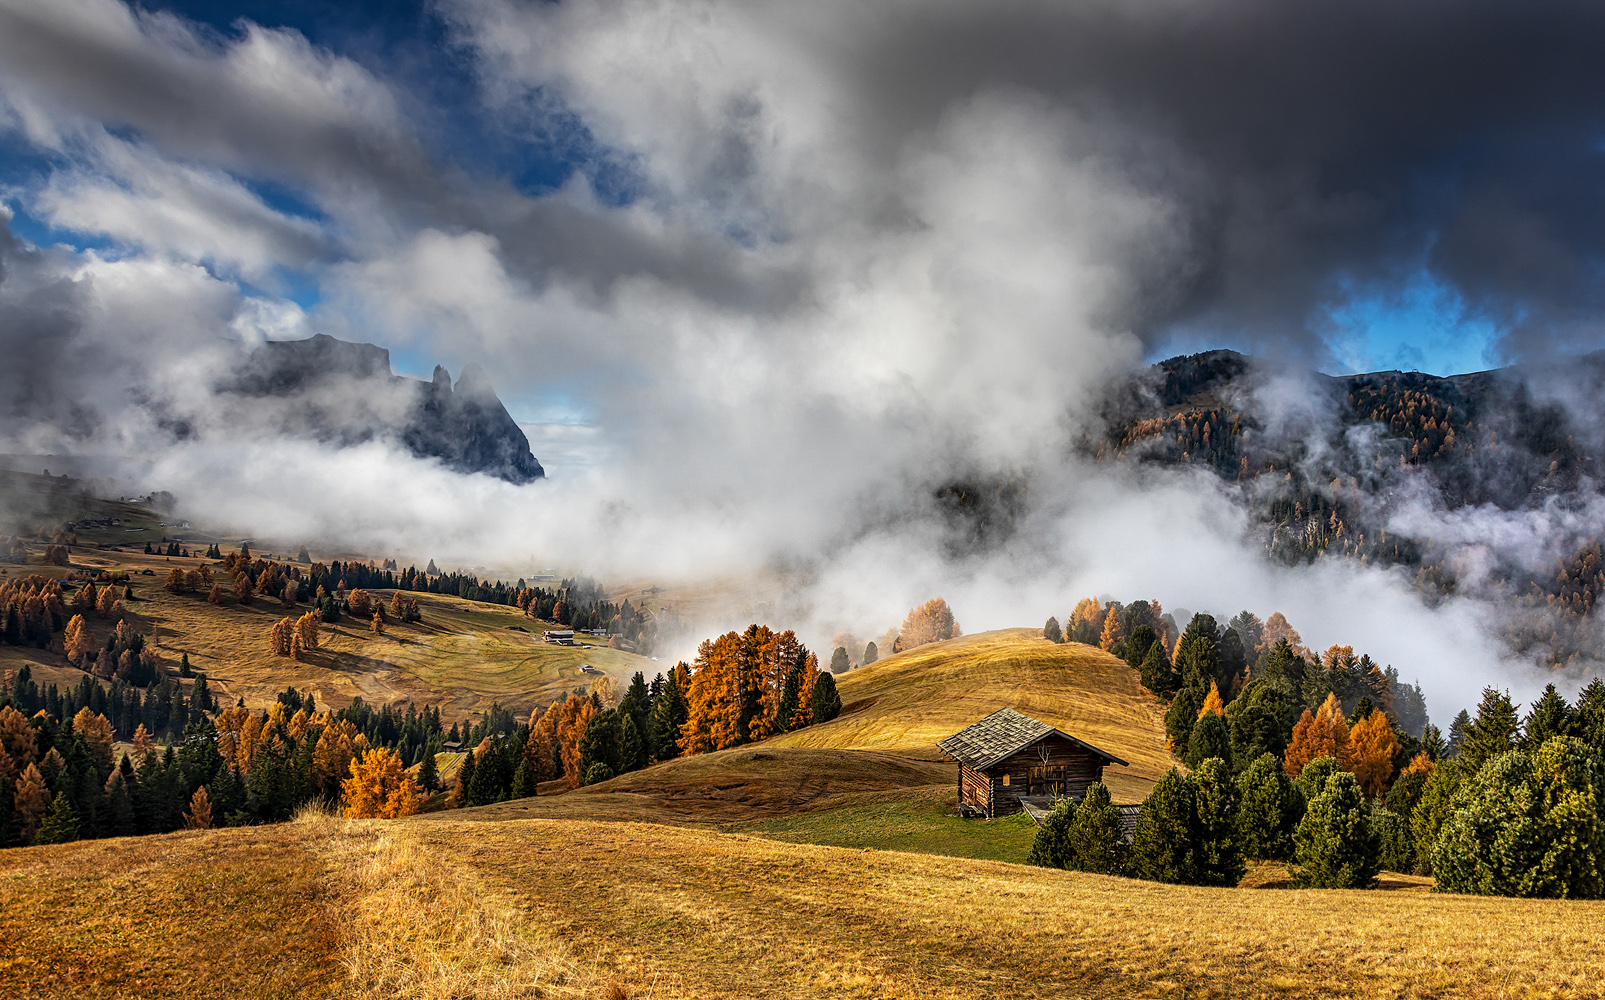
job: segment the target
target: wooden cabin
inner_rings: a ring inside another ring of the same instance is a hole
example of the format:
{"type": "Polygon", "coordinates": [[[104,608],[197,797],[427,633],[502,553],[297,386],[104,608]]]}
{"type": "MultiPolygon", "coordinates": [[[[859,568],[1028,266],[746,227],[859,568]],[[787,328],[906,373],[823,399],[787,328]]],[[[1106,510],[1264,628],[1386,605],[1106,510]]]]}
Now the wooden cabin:
{"type": "Polygon", "coordinates": [[[1104,767],[1110,763],[1128,766],[1128,762],[1008,707],[941,741],[938,746],[959,763],[958,785],[961,814],[993,818],[1022,810],[1022,799],[1081,798],[1092,783],[1101,781],[1104,767]]]}

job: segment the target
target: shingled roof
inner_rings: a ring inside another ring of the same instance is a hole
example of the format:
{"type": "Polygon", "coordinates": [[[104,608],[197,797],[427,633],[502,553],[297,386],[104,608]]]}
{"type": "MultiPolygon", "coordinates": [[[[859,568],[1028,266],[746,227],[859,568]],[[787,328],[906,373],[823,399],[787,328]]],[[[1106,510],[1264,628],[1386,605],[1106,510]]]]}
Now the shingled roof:
{"type": "Polygon", "coordinates": [[[1128,766],[1128,762],[1046,724],[1024,715],[1011,708],[1004,708],[938,743],[939,747],[946,753],[975,770],[984,770],[1054,734],[1088,750],[1110,762],[1128,766]]]}

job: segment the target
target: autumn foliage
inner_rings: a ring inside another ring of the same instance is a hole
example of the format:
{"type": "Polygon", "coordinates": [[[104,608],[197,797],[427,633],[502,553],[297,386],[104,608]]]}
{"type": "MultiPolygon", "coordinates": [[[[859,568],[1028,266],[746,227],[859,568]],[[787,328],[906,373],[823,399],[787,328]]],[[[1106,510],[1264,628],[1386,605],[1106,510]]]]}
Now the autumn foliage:
{"type": "Polygon", "coordinates": [[[404,767],[399,756],[390,749],[369,749],[351,764],[351,775],[343,782],[344,815],[349,818],[394,818],[415,814],[424,794],[404,767]]]}
{"type": "Polygon", "coordinates": [[[1311,761],[1324,757],[1335,758],[1344,769],[1348,769],[1351,756],[1349,729],[1336,695],[1332,693],[1313,716],[1307,708],[1294,727],[1291,741],[1287,748],[1284,760],[1284,770],[1295,779],[1311,761]]]}
{"type": "Polygon", "coordinates": [[[962,632],[944,598],[936,597],[909,611],[900,630],[899,649],[905,651],[925,644],[942,641],[960,636],[962,632]]]}

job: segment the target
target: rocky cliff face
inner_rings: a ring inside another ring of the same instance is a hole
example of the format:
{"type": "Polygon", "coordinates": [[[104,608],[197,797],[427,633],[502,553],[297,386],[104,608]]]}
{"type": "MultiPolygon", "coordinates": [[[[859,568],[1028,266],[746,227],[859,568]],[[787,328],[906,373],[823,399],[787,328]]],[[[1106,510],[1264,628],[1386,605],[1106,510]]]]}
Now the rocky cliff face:
{"type": "Polygon", "coordinates": [[[455,388],[445,368],[437,366],[430,382],[393,375],[387,350],[374,345],[349,343],[321,334],[307,340],[269,342],[248,357],[228,391],[259,400],[263,414],[282,423],[287,431],[347,445],[382,437],[392,438],[420,457],[435,458],[454,471],[492,475],[514,483],[527,483],[544,477],[544,469],[530,451],[527,438],[504,407],[478,365],[466,366],[455,388]]]}

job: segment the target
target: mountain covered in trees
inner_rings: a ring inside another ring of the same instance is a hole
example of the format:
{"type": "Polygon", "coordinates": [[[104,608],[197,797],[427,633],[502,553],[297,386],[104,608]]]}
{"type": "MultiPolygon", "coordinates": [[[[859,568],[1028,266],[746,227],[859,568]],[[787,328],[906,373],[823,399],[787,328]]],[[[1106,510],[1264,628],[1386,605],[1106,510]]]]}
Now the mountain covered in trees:
{"type": "Polygon", "coordinates": [[[1113,389],[1104,405],[1102,431],[1081,443],[1097,460],[1205,469],[1238,493],[1254,514],[1267,556],[1285,564],[1336,556],[1407,568],[1429,600],[1459,592],[1496,600],[1512,612],[1504,626],[1516,648],[1546,654],[1555,662],[1604,654],[1590,617],[1605,585],[1604,523],[1592,512],[1603,495],[1598,475],[1605,452],[1605,422],[1596,403],[1605,384],[1605,353],[1576,358],[1564,366],[1523,366],[1449,377],[1395,370],[1335,377],[1261,362],[1232,351],[1218,350],[1164,360],[1113,389]],[[1521,532],[1494,530],[1520,524],[1521,532]]]}
{"type": "Polygon", "coordinates": [[[394,440],[418,457],[435,458],[454,471],[487,474],[521,485],[544,477],[544,469],[529,449],[529,443],[477,365],[466,365],[454,386],[446,369],[438,365],[430,382],[392,374],[388,350],[374,345],[351,343],[321,334],[305,340],[268,342],[246,357],[241,369],[223,388],[226,394],[255,401],[288,432],[348,446],[381,437],[394,440]]]}

